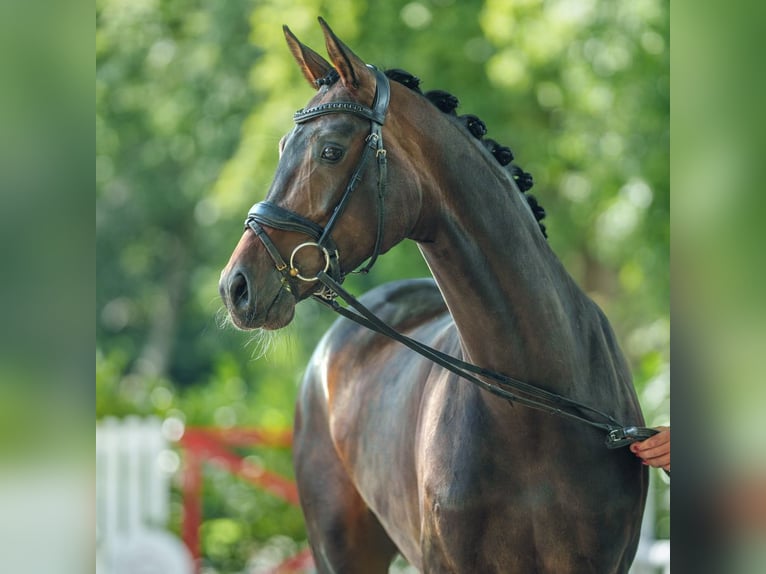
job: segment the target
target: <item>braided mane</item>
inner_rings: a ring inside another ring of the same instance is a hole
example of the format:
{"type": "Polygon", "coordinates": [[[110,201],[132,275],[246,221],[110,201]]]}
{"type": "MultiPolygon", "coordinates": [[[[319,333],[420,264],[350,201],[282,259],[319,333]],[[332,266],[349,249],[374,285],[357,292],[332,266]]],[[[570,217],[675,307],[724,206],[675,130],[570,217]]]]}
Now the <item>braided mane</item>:
{"type": "Polygon", "coordinates": [[[484,137],[487,133],[487,126],[480,118],[473,114],[457,115],[456,110],[459,104],[458,98],[444,90],[431,90],[424,93],[420,88],[420,78],[401,69],[392,68],[385,71],[386,76],[415,92],[425,96],[430,102],[443,112],[456,117],[475,138],[479,139],[501,165],[509,171],[517,186],[524,196],[544,236],[547,237],[547,232],[542,220],[546,215],[544,208],[539,204],[535,196],[525,193],[533,187],[533,179],[532,175],[513,162],[515,156],[509,147],[503,146],[493,139],[484,137]]]}
{"type": "MultiPolygon", "coordinates": [[[[542,222],[546,215],[544,208],[538,202],[536,197],[526,192],[532,188],[534,183],[532,175],[513,162],[514,155],[510,148],[502,145],[493,139],[484,137],[487,133],[487,126],[480,118],[473,114],[457,115],[456,110],[459,104],[458,98],[444,90],[431,90],[424,93],[420,87],[420,80],[417,76],[398,68],[385,70],[385,75],[390,79],[425,97],[442,112],[456,117],[472,136],[481,141],[484,146],[503,167],[509,171],[512,178],[523,195],[543,235],[547,238],[546,226],[542,222]]],[[[316,80],[317,87],[331,86],[340,78],[336,70],[332,70],[324,77],[316,80]]]]}

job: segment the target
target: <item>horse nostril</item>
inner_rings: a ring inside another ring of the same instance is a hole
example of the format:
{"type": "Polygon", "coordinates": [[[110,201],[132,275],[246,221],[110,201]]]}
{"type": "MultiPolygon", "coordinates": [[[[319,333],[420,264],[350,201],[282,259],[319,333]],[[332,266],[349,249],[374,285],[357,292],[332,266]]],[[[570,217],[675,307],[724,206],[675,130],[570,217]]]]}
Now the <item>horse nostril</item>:
{"type": "Polygon", "coordinates": [[[230,301],[233,307],[237,308],[247,306],[249,302],[249,288],[247,279],[243,273],[239,271],[237,271],[232,278],[229,284],[229,291],[230,301]]]}

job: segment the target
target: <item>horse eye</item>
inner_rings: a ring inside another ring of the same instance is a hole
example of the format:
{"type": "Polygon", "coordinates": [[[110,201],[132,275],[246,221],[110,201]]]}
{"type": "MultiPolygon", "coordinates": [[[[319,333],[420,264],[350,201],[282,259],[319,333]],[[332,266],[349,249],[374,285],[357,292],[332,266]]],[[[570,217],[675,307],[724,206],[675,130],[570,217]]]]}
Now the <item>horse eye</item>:
{"type": "Polygon", "coordinates": [[[342,158],[343,154],[343,149],[337,146],[329,145],[324,147],[321,153],[321,158],[331,162],[337,162],[342,158]]]}

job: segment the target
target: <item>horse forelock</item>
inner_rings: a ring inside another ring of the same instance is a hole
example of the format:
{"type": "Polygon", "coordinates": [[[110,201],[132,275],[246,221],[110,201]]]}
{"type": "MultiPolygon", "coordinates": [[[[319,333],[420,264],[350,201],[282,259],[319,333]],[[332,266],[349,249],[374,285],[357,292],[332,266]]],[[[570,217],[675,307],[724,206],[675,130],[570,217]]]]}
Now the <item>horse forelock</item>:
{"type": "Polygon", "coordinates": [[[316,85],[321,88],[323,86],[331,86],[339,80],[340,76],[336,70],[332,69],[328,74],[323,77],[316,80],[316,85]]]}

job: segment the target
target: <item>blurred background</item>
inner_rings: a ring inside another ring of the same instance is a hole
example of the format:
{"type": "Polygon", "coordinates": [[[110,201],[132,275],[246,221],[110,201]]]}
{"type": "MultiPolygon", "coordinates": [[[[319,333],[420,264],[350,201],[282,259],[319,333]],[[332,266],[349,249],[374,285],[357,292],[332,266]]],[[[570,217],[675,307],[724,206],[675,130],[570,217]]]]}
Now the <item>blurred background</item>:
{"type": "MultiPolygon", "coordinates": [[[[669,140],[669,6],[662,0],[619,2],[592,0],[390,0],[386,2],[298,0],[203,2],[196,0],[96,0],[96,416],[100,424],[131,416],[156,418],[173,454],[162,459],[169,481],[167,527],[182,537],[188,451],[179,440],[187,429],[262,429],[276,433],[291,428],[296,391],[309,354],[334,317],[311,301],[299,305],[294,324],[278,334],[256,335],[236,331],[227,321],[217,291],[218,276],[240,236],[247,209],[265,196],[276,166],[278,141],[292,126],[292,114],[313,95],[285,45],[281,27],[285,23],[305,43],[324,55],[319,14],[363,60],[381,67],[401,67],[421,77],[423,89],[444,89],[460,98],[458,113],[477,113],[489,127],[488,136],[512,148],[518,164],[535,176],[534,194],[547,211],[548,240],[577,282],[607,313],[631,366],[648,425],[670,423],[669,140]]],[[[218,465],[204,464],[201,475],[203,493],[198,546],[204,573],[256,572],[304,548],[305,534],[299,509],[218,465]]],[[[348,281],[357,294],[391,279],[429,274],[414,244],[401,244],[378,261],[370,275],[348,281]]],[[[236,443],[232,451],[251,465],[291,477],[289,447],[236,443]]],[[[653,536],[669,538],[668,487],[662,473],[655,473],[653,536]]]]}

